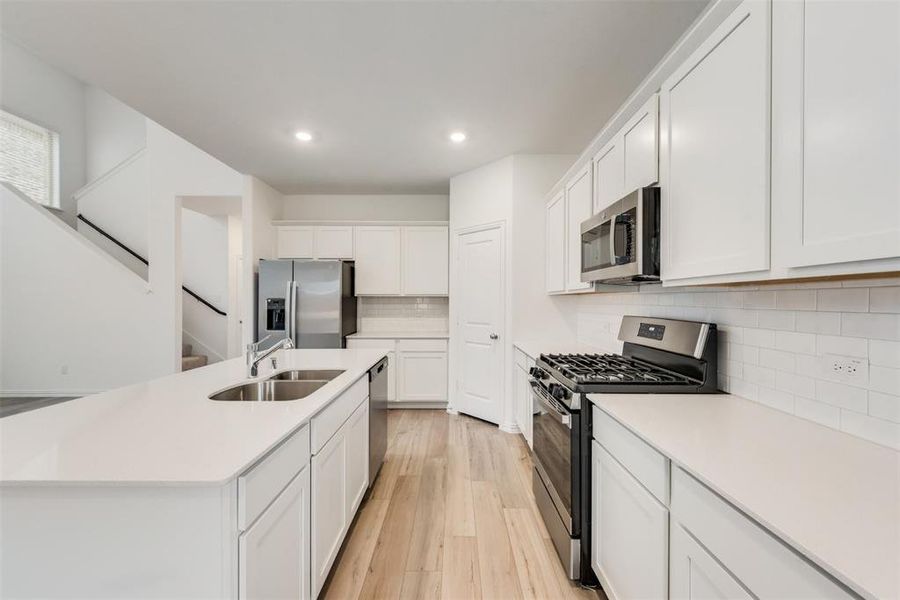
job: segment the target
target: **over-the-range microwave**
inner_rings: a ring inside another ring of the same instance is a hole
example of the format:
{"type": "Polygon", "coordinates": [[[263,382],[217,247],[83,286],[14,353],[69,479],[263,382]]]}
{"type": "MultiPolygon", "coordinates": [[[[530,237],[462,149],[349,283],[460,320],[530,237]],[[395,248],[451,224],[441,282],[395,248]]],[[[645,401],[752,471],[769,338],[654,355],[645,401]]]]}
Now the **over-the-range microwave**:
{"type": "Polygon", "coordinates": [[[635,285],[658,282],[660,278],[660,189],[656,187],[646,187],[634,191],[582,223],[581,228],[581,281],[612,285],[635,285]]]}

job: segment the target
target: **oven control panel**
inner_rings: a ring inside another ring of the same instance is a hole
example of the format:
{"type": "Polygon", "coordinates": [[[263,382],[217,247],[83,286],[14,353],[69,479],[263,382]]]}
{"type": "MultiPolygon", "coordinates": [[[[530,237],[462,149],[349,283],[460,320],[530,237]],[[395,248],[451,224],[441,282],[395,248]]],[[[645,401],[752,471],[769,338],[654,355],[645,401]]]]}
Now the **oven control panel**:
{"type": "Polygon", "coordinates": [[[663,341],[666,325],[642,322],[639,325],[637,336],[640,337],[647,338],[659,341],[663,341]]]}

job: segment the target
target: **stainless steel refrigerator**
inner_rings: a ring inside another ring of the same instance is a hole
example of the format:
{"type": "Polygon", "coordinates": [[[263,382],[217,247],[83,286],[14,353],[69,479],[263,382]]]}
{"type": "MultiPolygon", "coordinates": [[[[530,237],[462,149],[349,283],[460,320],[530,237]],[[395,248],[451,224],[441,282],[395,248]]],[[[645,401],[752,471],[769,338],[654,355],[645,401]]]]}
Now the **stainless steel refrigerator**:
{"type": "Polygon", "coordinates": [[[257,323],[257,341],[271,335],[265,346],[290,336],[296,348],[342,348],[346,346],[346,336],[356,332],[357,322],[357,300],[354,294],[354,262],[335,260],[281,260],[259,260],[257,323]]]}

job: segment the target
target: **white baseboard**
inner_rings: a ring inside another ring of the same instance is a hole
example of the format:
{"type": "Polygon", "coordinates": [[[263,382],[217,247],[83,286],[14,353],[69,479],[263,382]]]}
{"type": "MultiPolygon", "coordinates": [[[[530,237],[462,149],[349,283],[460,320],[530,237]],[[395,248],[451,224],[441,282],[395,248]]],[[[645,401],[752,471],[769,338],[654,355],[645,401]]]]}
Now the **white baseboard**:
{"type": "Polygon", "coordinates": [[[502,423],[499,425],[499,429],[507,433],[516,434],[521,433],[521,431],[515,423],[502,423]]]}
{"type": "Polygon", "coordinates": [[[447,401],[420,401],[416,402],[408,401],[388,401],[387,405],[389,409],[440,409],[442,410],[447,408],[447,401]]]}

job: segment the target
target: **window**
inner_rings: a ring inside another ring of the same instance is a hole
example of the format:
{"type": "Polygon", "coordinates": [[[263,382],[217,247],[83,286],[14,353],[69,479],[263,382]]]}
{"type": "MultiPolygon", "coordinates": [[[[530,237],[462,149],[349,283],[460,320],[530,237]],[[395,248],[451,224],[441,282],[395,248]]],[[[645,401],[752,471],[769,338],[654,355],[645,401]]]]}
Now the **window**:
{"type": "Polygon", "coordinates": [[[50,207],[59,207],[58,174],[58,134],[11,114],[0,110],[0,181],[8,182],[34,201],[50,207]]]}

